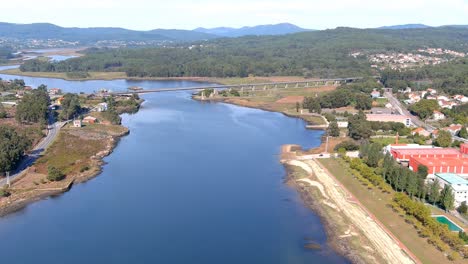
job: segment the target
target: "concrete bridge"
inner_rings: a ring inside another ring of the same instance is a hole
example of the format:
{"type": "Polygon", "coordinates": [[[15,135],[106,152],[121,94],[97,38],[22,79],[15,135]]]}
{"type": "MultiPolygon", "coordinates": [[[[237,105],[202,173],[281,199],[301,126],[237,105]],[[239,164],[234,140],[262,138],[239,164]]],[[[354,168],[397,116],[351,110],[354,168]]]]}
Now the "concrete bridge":
{"type": "Polygon", "coordinates": [[[192,90],[197,90],[212,89],[216,90],[221,89],[237,89],[241,91],[251,91],[273,89],[303,88],[322,86],[331,85],[338,85],[352,82],[357,80],[364,79],[361,77],[353,77],[349,78],[322,79],[312,80],[297,81],[287,82],[281,82],[259,83],[246,84],[232,85],[221,85],[199,86],[192,87],[172,88],[146,89],[129,91],[121,92],[111,92],[107,94],[114,95],[124,95],[139,94],[161,92],[181,91],[192,90]]]}

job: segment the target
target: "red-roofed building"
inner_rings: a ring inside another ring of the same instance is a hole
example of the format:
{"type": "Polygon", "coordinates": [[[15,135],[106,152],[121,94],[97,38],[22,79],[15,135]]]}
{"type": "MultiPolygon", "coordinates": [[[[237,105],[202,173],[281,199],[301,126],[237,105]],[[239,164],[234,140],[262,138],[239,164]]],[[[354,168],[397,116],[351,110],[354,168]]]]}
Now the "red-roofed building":
{"type": "Polygon", "coordinates": [[[418,135],[426,137],[429,137],[431,133],[423,128],[421,127],[414,129],[411,133],[413,136],[417,134],[418,135]]]}
{"type": "Polygon", "coordinates": [[[429,175],[433,175],[436,173],[453,173],[463,175],[468,175],[468,158],[456,158],[452,157],[448,158],[435,158],[431,157],[427,158],[423,157],[411,157],[409,161],[409,168],[416,172],[418,171],[418,166],[423,165],[427,167],[429,175]]]}
{"type": "Polygon", "coordinates": [[[445,130],[451,133],[452,136],[456,135],[463,127],[462,125],[458,124],[452,124],[448,127],[442,129],[445,130]]]}
{"type": "Polygon", "coordinates": [[[420,149],[402,148],[400,149],[391,149],[391,153],[395,160],[400,161],[407,161],[411,159],[409,158],[415,157],[438,158],[459,158],[464,157],[462,153],[456,149],[452,148],[430,148],[420,149]]]}
{"type": "Polygon", "coordinates": [[[460,145],[460,152],[464,154],[468,155],[468,143],[464,143],[460,145]]]}

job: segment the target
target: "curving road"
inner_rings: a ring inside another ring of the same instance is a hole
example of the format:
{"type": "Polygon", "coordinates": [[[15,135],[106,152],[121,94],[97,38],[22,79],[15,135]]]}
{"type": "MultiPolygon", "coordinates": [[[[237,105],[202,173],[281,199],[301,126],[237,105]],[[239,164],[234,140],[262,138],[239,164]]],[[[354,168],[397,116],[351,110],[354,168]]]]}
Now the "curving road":
{"type": "MultiPolygon", "coordinates": [[[[56,137],[59,133],[59,130],[69,121],[59,122],[54,122],[54,121],[50,114],[49,121],[50,125],[48,125],[48,131],[46,137],[41,140],[31,151],[28,155],[25,156],[18,166],[16,170],[12,171],[10,177],[10,181],[23,174],[23,172],[29,168],[40,156],[52,143],[56,137]]],[[[3,186],[8,183],[6,178],[2,178],[0,181],[0,186],[3,186]]]]}

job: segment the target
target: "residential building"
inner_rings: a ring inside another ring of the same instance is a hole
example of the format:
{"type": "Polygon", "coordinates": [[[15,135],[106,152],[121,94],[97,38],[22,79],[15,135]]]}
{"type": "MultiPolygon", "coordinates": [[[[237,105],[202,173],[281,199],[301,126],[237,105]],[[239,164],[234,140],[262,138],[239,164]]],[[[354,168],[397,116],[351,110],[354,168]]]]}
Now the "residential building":
{"type": "Polygon", "coordinates": [[[374,98],[379,98],[381,96],[380,92],[375,89],[371,92],[371,97],[374,98]]]}
{"type": "Polygon", "coordinates": [[[463,126],[459,124],[451,124],[449,127],[443,128],[442,129],[451,133],[452,137],[453,136],[457,135],[459,131],[463,128],[463,126]]]}
{"type": "Polygon", "coordinates": [[[82,122],[85,123],[93,124],[97,122],[97,118],[90,116],[86,116],[85,119],[84,117],[82,122]]]}
{"type": "Polygon", "coordinates": [[[73,127],[82,127],[82,121],[79,119],[75,120],[73,122],[73,127]]]}
{"type": "Polygon", "coordinates": [[[58,95],[62,93],[61,89],[57,88],[51,88],[53,89],[49,89],[49,94],[52,95],[58,95]]]}
{"type": "Polygon", "coordinates": [[[99,112],[104,112],[108,110],[108,104],[104,102],[103,103],[99,103],[96,107],[96,110],[99,112]]]}
{"type": "Polygon", "coordinates": [[[451,173],[436,173],[434,178],[439,180],[440,187],[443,188],[447,185],[451,188],[454,195],[455,200],[454,204],[455,206],[459,206],[463,201],[468,202],[468,181],[459,176],[459,175],[451,173]]]}
{"type": "Polygon", "coordinates": [[[427,137],[431,136],[430,135],[430,132],[425,129],[421,127],[419,127],[415,129],[410,133],[414,136],[415,135],[417,135],[427,137]]]}
{"type": "Polygon", "coordinates": [[[436,110],[434,110],[433,113],[433,119],[436,120],[441,120],[445,119],[445,115],[442,113],[436,110]]]}

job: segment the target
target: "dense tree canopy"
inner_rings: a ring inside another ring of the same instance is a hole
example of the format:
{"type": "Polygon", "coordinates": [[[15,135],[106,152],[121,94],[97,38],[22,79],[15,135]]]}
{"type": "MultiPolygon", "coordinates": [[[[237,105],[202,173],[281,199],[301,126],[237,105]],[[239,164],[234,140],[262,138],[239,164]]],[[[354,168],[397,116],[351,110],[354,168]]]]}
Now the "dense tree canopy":
{"type": "Polygon", "coordinates": [[[10,171],[14,169],[22,157],[27,148],[30,146],[31,142],[25,137],[17,134],[14,129],[4,126],[0,126],[0,172],[10,171]]]}
{"type": "Polygon", "coordinates": [[[20,122],[30,123],[45,122],[47,117],[48,107],[50,99],[47,92],[42,89],[35,89],[30,93],[26,93],[18,104],[16,108],[16,120],[20,122]]]}

